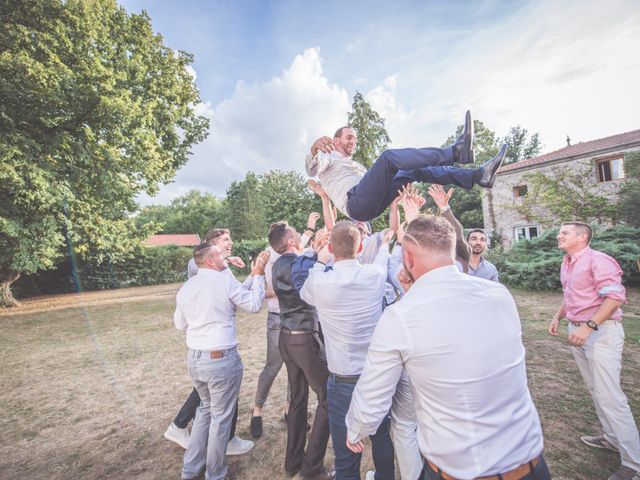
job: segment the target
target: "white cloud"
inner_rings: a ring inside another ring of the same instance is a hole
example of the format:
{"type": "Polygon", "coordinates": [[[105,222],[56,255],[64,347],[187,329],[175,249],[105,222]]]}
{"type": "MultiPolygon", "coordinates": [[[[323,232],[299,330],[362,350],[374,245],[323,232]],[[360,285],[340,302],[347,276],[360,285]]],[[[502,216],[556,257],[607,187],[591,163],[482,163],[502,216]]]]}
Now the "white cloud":
{"type": "Polygon", "coordinates": [[[232,95],[215,106],[206,103],[198,106],[198,111],[210,117],[210,137],[204,142],[194,147],[190,161],[178,174],[174,183],[163,188],[158,196],[152,199],[140,198],[141,204],[166,203],[176,196],[195,188],[223,196],[232,180],[241,180],[249,170],[259,173],[274,169],[304,171],[304,157],[314,139],[333,131],[346,120],[346,114],[350,107],[349,96],[345,90],[330,82],[323,73],[321,57],[318,49],[311,48],[296,56],[289,68],[267,82],[250,84],[243,81],[238,81],[232,95]]]}
{"type": "Polygon", "coordinates": [[[437,58],[432,57],[433,52],[414,52],[411,57],[393,66],[399,73],[392,84],[386,81],[368,93],[367,98],[387,121],[387,126],[394,144],[421,146],[440,144],[462,120],[465,109],[470,108],[475,116],[502,136],[510,126],[521,124],[530,130],[540,132],[546,152],[562,147],[568,133],[574,141],[585,141],[638,128],[637,113],[640,108],[640,95],[634,94],[640,81],[640,58],[636,52],[640,39],[640,11],[629,1],[608,2],[606,8],[597,2],[536,2],[526,5],[498,24],[471,32],[453,43],[437,58]]]}

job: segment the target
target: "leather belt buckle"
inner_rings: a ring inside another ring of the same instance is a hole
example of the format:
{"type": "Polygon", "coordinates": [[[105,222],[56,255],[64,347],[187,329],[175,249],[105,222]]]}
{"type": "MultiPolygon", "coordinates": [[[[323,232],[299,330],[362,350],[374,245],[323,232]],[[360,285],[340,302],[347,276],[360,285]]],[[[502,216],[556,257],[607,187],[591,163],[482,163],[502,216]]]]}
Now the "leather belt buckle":
{"type": "MultiPolygon", "coordinates": [[[[479,477],[475,480],[519,480],[533,471],[540,461],[540,455],[534,459],[521,465],[510,471],[497,475],[479,477]]],[[[436,465],[426,458],[426,461],[433,472],[438,473],[440,478],[444,480],[458,480],[455,478],[443,471],[436,465]]]]}

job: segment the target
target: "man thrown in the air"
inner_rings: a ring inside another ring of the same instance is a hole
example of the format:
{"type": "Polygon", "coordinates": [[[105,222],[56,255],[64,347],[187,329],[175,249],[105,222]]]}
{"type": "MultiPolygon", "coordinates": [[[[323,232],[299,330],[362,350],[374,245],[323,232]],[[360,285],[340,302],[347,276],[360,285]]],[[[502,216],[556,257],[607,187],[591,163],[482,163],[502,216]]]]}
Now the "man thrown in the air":
{"type": "Polygon", "coordinates": [[[444,185],[454,185],[469,189],[476,185],[486,188],[492,188],[498,170],[506,154],[507,146],[503,145],[497,155],[477,168],[457,168],[453,164],[469,164],[474,162],[473,141],[473,124],[469,110],[467,110],[463,132],[454,144],[444,148],[427,147],[421,148],[387,149],[381,154],[369,170],[351,159],[357,144],[357,135],[352,127],[347,126],[339,128],[332,139],[325,136],[316,140],[305,160],[306,170],[309,176],[318,177],[324,189],[336,207],[349,218],[360,221],[369,221],[381,214],[393,200],[404,185],[414,182],[433,183],[444,185]]]}

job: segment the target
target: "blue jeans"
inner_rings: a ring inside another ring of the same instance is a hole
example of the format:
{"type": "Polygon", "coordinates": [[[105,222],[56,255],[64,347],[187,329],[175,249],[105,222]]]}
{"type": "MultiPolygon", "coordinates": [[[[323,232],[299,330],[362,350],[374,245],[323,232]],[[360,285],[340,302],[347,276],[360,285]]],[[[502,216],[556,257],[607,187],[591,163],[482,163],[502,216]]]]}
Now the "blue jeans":
{"type": "MultiPolygon", "coordinates": [[[[542,454],[540,456],[540,461],[536,467],[528,474],[520,478],[520,480],[551,480],[551,476],[547,465],[542,454]]],[[[427,462],[424,462],[424,467],[420,479],[425,480],[440,480],[441,476],[430,467],[427,462]]]]}
{"type": "MultiPolygon", "coordinates": [[[[336,382],[334,374],[330,374],[327,383],[327,392],[329,423],[333,446],[335,459],[336,480],[360,480],[360,468],[362,455],[354,453],[346,447],[347,431],[345,420],[356,384],[351,384],[336,382]]],[[[374,464],[376,469],[375,480],[394,480],[394,452],[389,431],[391,418],[387,415],[374,435],[370,435],[374,464]]]]}
{"type": "Polygon", "coordinates": [[[360,221],[368,221],[383,213],[397,195],[398,190],[403,186],[412,182],[434,183],[444,185],[456,185],[470,190],[474,184],[473,177],[475,169],[468,169],[452,167],[454,160],[452,147],[442,148],[414,148],[385,150],[356,186],[348,192],[347,210],[351,218],[360,221]]]}

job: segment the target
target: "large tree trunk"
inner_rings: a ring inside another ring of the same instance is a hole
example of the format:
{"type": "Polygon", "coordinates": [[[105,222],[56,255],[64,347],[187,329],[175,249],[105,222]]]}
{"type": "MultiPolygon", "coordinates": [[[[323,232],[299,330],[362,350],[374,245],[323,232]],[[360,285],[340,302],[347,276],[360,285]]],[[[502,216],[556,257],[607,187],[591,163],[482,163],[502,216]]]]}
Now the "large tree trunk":
{"type": "Polygon", "coordinates": [[[15,281],[20,277],[20,273],[10,270],[0,270],[0,307],[16,307],[21,305],[13,296],[11,290],[11,284],[15,281]]]}

